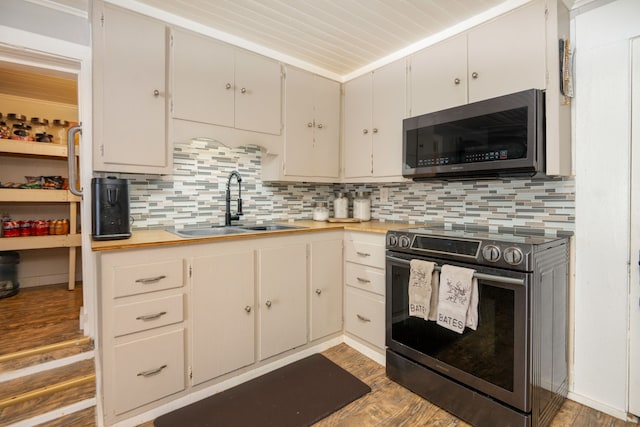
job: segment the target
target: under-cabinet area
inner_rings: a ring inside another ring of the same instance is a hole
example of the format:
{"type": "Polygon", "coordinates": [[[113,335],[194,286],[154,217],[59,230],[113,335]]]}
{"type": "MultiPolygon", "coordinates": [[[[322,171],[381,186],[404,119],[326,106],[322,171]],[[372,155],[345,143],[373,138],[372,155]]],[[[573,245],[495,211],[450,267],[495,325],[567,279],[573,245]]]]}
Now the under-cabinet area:
{"type": "Polygon", "coordinates": [[[343,230],[288,235],[182,244],[173,246],[98,252],[101,330],[103,353],[105,423],[111,424],[195,391],[210,387],[275,362],[300,350],[339,337],[342,332],[342,260],[343,230]]]}

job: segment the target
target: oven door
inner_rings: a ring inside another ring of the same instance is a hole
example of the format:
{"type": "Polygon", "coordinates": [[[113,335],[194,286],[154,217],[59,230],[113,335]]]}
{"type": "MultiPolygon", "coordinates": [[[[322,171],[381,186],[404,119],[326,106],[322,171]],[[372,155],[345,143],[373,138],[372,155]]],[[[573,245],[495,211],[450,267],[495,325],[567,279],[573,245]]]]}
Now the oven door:
{"type": "Polygon", "coordinates": [[[478,326],[476,331],[466,328],[462,335],[437,325],[435,321],[426,321],[421,318],[409,316],[409,306],[408,288],[410,270],[409,263],[411,256],[387,251],[386,266],[386,346],[391,350],[458,382],[525,412],[531,411],[529,383],[530,375],[527,368],[529,360],[529,343],[528,326],[529,312],[527,291],[531,274],[482,267],[474,265],[428,258],[420,258],[435,262],[439,265],[448,264],[475,269],[478,280],[479,301],[478,306],[478,326]]]}

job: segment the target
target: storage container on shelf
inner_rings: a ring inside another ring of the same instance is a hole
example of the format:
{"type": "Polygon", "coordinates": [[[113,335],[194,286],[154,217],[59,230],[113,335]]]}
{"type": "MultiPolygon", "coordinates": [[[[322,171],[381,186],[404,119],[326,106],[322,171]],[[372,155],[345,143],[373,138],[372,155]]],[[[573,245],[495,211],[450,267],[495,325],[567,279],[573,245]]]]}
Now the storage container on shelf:
{"type": "Polygon", "coordinates": [[[52,142],[59,144],[67,144],[67,134],[68,128],[70,124],[69,121],[58,119],[53,120],[52,133],[54,137],[52,142]]]}
{"type": "Polygon", "coordinates": [[[19,253],[14,251],[5,251],[0,253],[0,298],[6,298],[14,295],[18,293],[19,289],[18,275],[19,253]]]}
{"type": "Polygon", "coordinates": [[[371,218],[371,207],[370,192],[357,192],[353,202],[353,217],[362,221],[369,221],[371,218]]]}
{"type": "Polygon", "coordinates": [[[315,203],[315,206],[313,210],[313,220],[316,221],[324,221],[328,220],[329,216],[329,214],[328,203],[324,201],[320,201],[315,203]]]}
{"type": "Polygon", "coordinates": [[[334,214],[334,218],[348,218],[348,198],[346,194],[342,192],[338,192],[333,202],[334,214]]]}

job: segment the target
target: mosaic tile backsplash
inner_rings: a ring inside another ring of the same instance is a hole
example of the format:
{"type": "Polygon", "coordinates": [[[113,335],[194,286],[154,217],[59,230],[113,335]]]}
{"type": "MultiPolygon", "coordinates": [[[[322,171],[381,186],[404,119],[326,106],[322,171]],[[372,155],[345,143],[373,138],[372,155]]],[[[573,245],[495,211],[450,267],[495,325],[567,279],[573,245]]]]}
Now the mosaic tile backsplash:
{"type": "MultiPolygon", "coordinates": [[[[398,221],[430,225],[472,225],[496,231],[500,228],[527,228],[544,229],[548,235],[561,231],[573,232],[575,219],[575,197],[574,180],[570,178],[516,179],[412,182],[375,184],[337,184],[277,183],[263,182],[261,178],[261,153],[258,147],[229,148],[213,142],[193,142],[189,144],[176,144],[174,151],[174,176],[126,175],[130,182],[131,213],[134,219],[133,228],[193,227],[209,223],[224,224],[226,186],[230,172],[236,169],[242,176],[243,222],[260,222],[311,219],[315,201],[332,201],[335,191],[346,191],[353,195],[357,191],[371,192],[371,216],[373,220],[398,221]],[[387,201],[381,201],[381,193],[387,193],[387,201]]],[[[234,179],[231,184],[232,212],[235,212],[238,187],[234,179]]]]}

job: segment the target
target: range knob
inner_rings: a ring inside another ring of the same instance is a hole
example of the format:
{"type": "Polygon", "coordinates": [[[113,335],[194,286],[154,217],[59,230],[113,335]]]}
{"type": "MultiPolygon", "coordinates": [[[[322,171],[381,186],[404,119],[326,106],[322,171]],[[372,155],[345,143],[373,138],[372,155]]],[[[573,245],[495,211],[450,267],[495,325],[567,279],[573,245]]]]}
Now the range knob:
{"type": "Polygon", "coordinates": [[[510,247],[504,250],[504,259],[508,264],[513,265],[518,265],[523,262],[524,256],[522,252],[519,248],[514,247],[510,247]]]}
{"type": "Polygon", "coordinates": [[[410,244],[410,239],[408,236],[404,235],[399,238],[399,246],[402,248],[409,248],[410,244]]]}
{"type": "Polygon", "coordinates": [[[496,246],[492,245],[488,245],[482,248],[482,254],[485,259],[486,260],[490,262],[496,262],[500,260],[501,253],[499,248],[496,246]]]}
{"type": "Polygon", "coordinates": [[[392,247],[393,247],[397,246],[398,242],[398,237],[394,234],[389,234],[387,237],[387,246],[392,247]]]}

